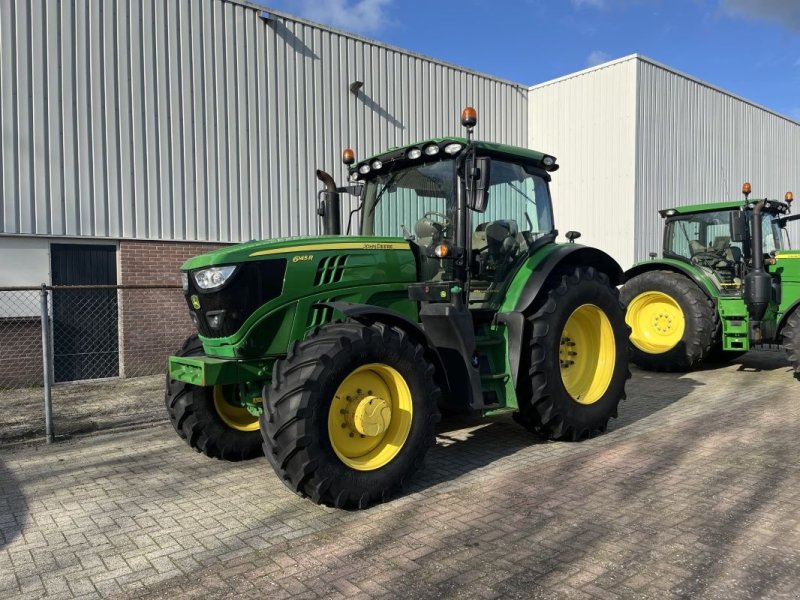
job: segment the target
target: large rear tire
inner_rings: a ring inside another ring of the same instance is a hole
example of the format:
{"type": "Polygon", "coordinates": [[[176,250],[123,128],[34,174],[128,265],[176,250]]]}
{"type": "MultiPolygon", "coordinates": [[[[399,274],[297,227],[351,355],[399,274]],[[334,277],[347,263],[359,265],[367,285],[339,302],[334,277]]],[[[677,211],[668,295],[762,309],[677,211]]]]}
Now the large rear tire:
{"type": "Polygon", "coordinates": [[[265,411],[261,419],[265,455],[280,478],[291,490],[318,503],[344,508],[364,508],[387,499],[401,487],[421,465],[428,448],[435,444],[435,425],[440,419],[437,403],[440,391],[433,381],[434,369],[425,356],[425,350],[401,329],[378,323],[370,325],[347,322],[331,324],[318,330],[303,341],[293,344],[286,358],[277,362],[274,368],[272,385],[264,388],[265,411]]]}
{"type": "Polygon", "coordinates": [[[789,360],[794,370],[794,374],[797,379],[800,379],[800,308],[797,308],[788,319],[782,330],[783,345],[789,360]]]}
{"type": "Polygon", "coordinates": [[[618,403],[625,398],[625,383],[629,377],[627,344],[628,332],[617,290],[610,285],[606,275],[591,268],[576,268],[573,272],[556,276],[549,284],[543,301],[533,315],[528,317],[527,334],[530,357],[528,378],[520,378],[518,389],[519,412],[515,416],[517,421],[531,431],[551,439],[577,440],[605,431],[609,419],[617,416],[618,403]]]}
{"type": "MultiPolygon", "coordinates": [[[[209,457],[230,461],[239,461],[253,458],[262,455],[262,442],[258,424],[258,418],[226,399],[237,393],[235,386],[223,386],[205,387],[197,386],[172,379],[167,374],[165,402],[170,420],[176,432],[193,448],[209,457]]],[[[188,338],[177,353],[178,356],[203,356],[203,347],[197,335],[188,338]]]]}
{"type": "Polygon", "coordinates": [[[715,344],[719,344],[718,335],[720,327],[718,314],[711,300],[701,291],[696,283],[683,275],[667,271],[648,271],[631,279],[621,288],[622,303],[627,307],[626,322],[631,328],[630,344],[632,361],[642,369],[656,371],[686,371],[697,365],[707,357],[715,344]]]}

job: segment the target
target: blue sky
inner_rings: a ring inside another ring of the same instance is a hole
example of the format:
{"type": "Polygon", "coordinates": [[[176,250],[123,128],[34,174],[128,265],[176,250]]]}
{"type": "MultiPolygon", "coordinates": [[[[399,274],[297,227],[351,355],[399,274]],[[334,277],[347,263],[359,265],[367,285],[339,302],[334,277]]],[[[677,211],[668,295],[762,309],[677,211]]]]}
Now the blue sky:
{"type": "Polygon", "coordinates": [[[637,52],[800,121],[800,0],[493,0],[261,0],[267,6],[420,53],[520,83],[532,85],[609,60],[637,52]]]}

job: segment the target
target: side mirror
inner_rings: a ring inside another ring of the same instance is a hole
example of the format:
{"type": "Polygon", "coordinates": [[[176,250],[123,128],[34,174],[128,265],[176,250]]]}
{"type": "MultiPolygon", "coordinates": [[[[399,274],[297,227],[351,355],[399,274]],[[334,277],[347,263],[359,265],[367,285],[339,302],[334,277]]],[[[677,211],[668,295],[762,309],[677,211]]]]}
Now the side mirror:
{"type": "Polygon", "coordinates": [[[731,242],[744,242],[747,237],[747,226],[745,213],[739,210],[730,212],[730,224],[731,242]]]}
{"type": "Polygon", "coordinates": [[[471,193],[468,199],[468,207],[477,212],[485,212],[488,202],[491,158],[487,157],[476,157],[471,172],[467,174],[467,179],[471,193]]]}

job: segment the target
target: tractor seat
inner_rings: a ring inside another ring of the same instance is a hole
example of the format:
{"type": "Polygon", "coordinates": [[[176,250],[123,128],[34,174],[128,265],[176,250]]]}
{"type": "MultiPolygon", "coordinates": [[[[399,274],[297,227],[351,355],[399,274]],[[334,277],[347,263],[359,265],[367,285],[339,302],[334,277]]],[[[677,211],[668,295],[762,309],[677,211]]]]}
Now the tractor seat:
{"type": "Polygon", "coordinates": [[[689,243],[689,248],[691,256],[701,253],[707,252],[707,248],[697,240],[690,240],[689,243]]]}
{"type": "Polygon", "coordinates": [[[513,220],[498,220],[480,224],[473,235],[473,242],[478,237],[482,237],[485,241],[479,248],[486,247],[489,255],[496,260],[502,260],[504,257],[515,254],[519,247],[519,228],[517,222],[513,220]]]}
{"type": "Polygon", "coordinates": [[[724,252],[728,250],[731,246],[731,240],[730,236],[716,236],[710,248],[714,251],[719,252],[724,252]]]}

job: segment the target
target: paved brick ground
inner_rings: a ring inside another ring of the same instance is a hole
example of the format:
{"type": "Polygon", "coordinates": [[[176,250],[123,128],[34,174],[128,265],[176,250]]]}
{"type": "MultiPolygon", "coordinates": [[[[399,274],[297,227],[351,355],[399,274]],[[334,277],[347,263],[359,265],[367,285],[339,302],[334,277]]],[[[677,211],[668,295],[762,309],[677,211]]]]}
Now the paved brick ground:
{"type": "Polygon", "coordinates": [[[446,424],[423,472],[403,497],[365,512],[346,512],[318,507],[291,494],[272,475],[264,460],[235,465],[208,460],[185,447],[167,426],[86,437],[55,445],[0,450],[0,597],[44,598],[311,597],[346,598],[388,597],[637,598],[800,598],[800,384],[792,378],[780,355],[749,354],[736,364],[683,376],[635,372],[620,418],[606,435],[581,443],[537,443],[507,418],[446,424]]]}
{"type": "MultiPolygon", "coordinates": [[[[156,422],[163,422],[165,418],[163,407],[164,373],[150,376],[57,384],[52,387],[53,421],[56,435],[58,439],[90,432],[136,426],[156,422]]],[[[44,439],[45,434],[43,388],[39,387],[0,389],[0,445],[44,439]]]]}

